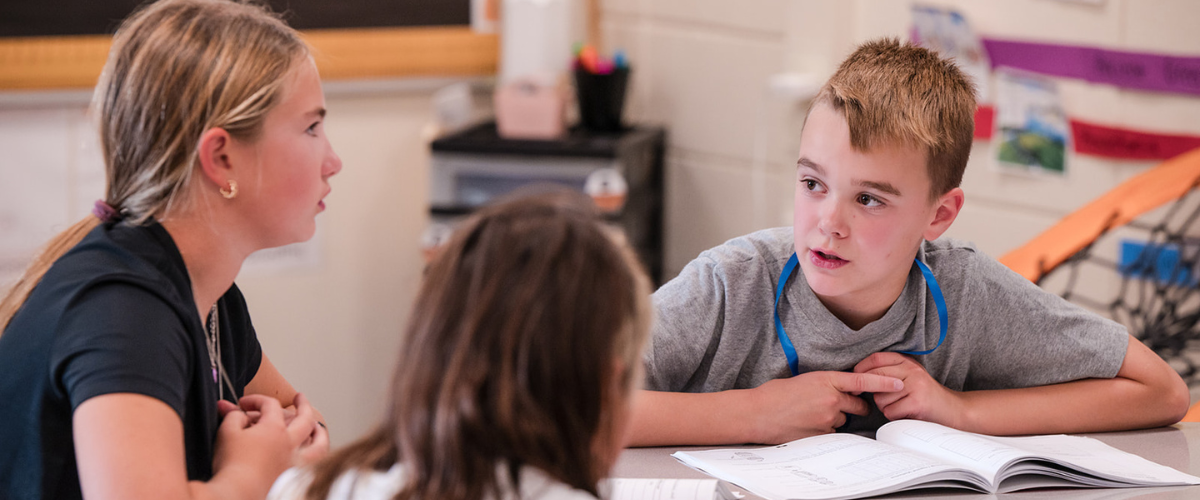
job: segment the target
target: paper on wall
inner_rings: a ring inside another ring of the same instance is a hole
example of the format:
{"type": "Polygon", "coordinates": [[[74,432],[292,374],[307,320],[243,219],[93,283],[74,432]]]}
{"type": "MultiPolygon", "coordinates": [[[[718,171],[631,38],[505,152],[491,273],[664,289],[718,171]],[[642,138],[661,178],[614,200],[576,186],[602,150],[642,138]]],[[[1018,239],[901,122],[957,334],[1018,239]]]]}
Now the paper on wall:
{"type": "Polygon", "coordinates": [[[1001,68],[996,72],[996,138],[993,142],[998,165],[1005,171],[1062,175],[1066,174],[1066,150],[1070,127],[1054,81],[1042,76],[1001,68]]]}
{"type": "Polygon", "coordinates": [[[990,63],[981,39],[975,34],[964,16],[955,10],[917,5],[912,8],[914,42],[938,53],[944,57],[953,59],[958,66],[971,77],[976,86],[976,97],[979,102],[987,102],[990,98],[990,63]]]}

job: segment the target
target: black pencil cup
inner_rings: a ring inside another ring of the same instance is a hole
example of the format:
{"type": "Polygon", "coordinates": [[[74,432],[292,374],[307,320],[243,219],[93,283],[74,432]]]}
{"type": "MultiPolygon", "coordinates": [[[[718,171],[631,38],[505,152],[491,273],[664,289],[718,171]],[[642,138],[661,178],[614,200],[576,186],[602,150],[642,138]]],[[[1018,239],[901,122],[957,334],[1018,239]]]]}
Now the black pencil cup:
{"type": "Polygon", "coordinates": [[[622,130],[622,114],[629,73],[629,67],[614,68],[612,72],[607,74],[594,74],[579,66],[574,72],[581,126],[589,130],[609,132],[622,130]]]}

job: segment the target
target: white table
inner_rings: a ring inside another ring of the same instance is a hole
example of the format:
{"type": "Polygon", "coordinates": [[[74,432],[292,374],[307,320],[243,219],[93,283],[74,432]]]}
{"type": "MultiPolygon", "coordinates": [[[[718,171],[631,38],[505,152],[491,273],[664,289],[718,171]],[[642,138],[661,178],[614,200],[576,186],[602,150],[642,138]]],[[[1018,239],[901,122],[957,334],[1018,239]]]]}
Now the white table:
{"type": "MultiPolygon", "coordinates": [[[[1108,433],[1082,434],[1100,440],[1114,447],[1200,477],[1200,423],[1180,423],[1172,426],[1138,431],[1108,433]]],[[[1014,500],[1126,500],[1130,499],[1149,500],[1200,500],[1200,486],[1182,487],[1131,488],[1121,489],[1050,489],[1026,491],[1006,494],[989,495],[958,490],[926,490],[888,495],[882,498],[916,498],[961,499],[1003,498],[1014,500]]],[[[677,450],[704,450],[718,448],[739,448],[739,446],[702,446],[693,447],[631,448],[623,452],[614,468],[612,476],[622,478],[708,478],[709,476],[683,465],[670,456],[677,450]]],[[[749,499],[760,498],[747,493],[749,499]]]]}

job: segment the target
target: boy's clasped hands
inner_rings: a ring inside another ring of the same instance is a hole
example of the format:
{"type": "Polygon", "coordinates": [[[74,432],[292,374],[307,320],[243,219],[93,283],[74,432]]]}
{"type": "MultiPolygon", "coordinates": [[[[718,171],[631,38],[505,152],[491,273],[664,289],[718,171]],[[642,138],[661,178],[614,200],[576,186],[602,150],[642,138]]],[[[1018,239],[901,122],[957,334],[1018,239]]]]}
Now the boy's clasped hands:
{"type": "Polygon", "coordinates": [[[879,352],[869,356],[855,366],[854,371],[856,373],[893,377],[902,381],[904,387],[890,392],[874,392],[873,397],[876,405],[889,420],[915,419],[933,422],[959,429],[965,427],[966,406],[961,393],[948,388],[932,378],[921,363],[911,356],[892,352],[879,352]]]}
{"type": "Polygon", "coordinates": [[[865,416],[870,412],[866,398],[870,397],[889,420],[912,418],[960,428],[966,409],[959,392],[947,388],[932,378],[920,363],[912,356],[891,352],[881,352],[870,355],[855,366],[852,372],[826,371],[812,371],[789,378],[767,381],[755,391],[759,406],[767,411],[757,412],[761,419],[759,429],[762,443],[777,444],[804,437],[834,432],[846,423],[849,414],[865,416]]]}

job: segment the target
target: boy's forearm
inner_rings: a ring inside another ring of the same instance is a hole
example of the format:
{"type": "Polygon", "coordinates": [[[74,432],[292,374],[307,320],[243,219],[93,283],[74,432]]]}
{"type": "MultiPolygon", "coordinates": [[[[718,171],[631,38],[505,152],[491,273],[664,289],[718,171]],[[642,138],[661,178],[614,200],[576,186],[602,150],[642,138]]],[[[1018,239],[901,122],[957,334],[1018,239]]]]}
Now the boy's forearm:
{"type": "Polygon", "coordinates": [[[1111,379],[1090,379],[1040,387],[960,393],[967,407],[963,420],[962,430],[996,435],[1096,432],[1153,427],[1172,424],[1179,421],[1187,411],[1189,400],[1188,389],[1180,377],[1160,358],[1135,339],[1130,338],[1125,360],[1117,376],[1111,379]]]}
{"type": "Polygon", "coordinates": [[[962,430],[992,435],[1014,435],[1093,432],[1136,429],[1168,425],[1179,421],[1187,407],[1186,402],[1179,406],[1178,398],[1165,394],[1156,394],[1143,385],[1129,379],[1116,378],[1112,379],[1090,379],[1048,386],[1019,389],[962,392],[969,409],[963,421],[962,430]]]}
{"type": "Polygon", "coordinates": [[[703,445],[755,442],[751,420],[747,419],[746,410],[751,406],[747,401],[750,396],[747,390],[734,390],[710,393],[686,393],[664,392],[640,390],[635,396],[628,446],[658,446],[688,444],[703,445]]]}

